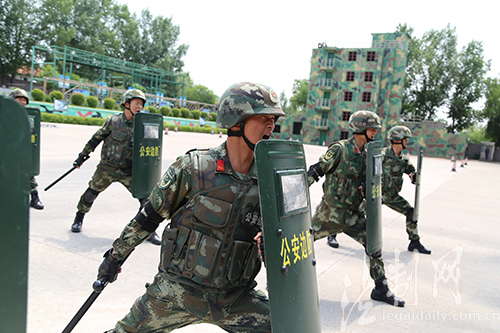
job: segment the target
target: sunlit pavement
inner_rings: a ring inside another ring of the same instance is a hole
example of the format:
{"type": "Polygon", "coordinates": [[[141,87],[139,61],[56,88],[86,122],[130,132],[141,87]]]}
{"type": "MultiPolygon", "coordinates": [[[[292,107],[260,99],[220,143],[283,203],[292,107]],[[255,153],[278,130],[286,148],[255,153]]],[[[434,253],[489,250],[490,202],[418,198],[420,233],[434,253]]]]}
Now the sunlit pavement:
{"type": "MultiPolygon", "coordinates": [[[[361,331],[378,332],[399,331],[416,332],[445,330],[466,332],[479,331],[498,331],[500,327],[500,283],[499,213],[500,164],[470,160],[467,166],[452,173],[450,160],[425,157],[423,167],[420,220],[418,225],[422,243],[432,251],[432,255],[418,255],[407,251],[408,240],[405,230],[405,217],[383,206],[383,256],[392,290],[406,301],[406,308],[397,308],[369,299],[373,285],[364,262],[364,248],[344,234],[338,235],[339,249],[328,248],[325,239],[315,242],[316,269],[323,332],[356,332],[361,331]]],[[[28,333],[61,332],[90,294],[102,256],[124,227],[136,214],[139,204],[120,183],[114,184],[98,196],[90,213],[85,216],[82,232],[77,234],[70,231],[79,198],[86,188],[100,158],[100,147],[83,166],[46,192],[42,190],[69,169],[83,147],[98,128],[90,126],[42,123],[41,174],[36,177],[44,210],[30,210],[30,248],[28,310],[28,333]]],[[[136,298],[144,294],[144,283],[151,282],[157,270],[160,248],[147,242],[138,247],[127,261],[117,281],[106,288],[72,332],[102,332],[113,327],[118,319],[125,315],[136,298]]],[[[163,138],[163,171],[179,156],[191,148],[216,146],[226,139],[217,135],[169,131],[163,138]]],[[[315,163],[327,147],[305,145],[307,165],[315,163]]],[[[175,332],[224,332],[220,328],[206,323],[180,329],[175,332]]],[[[322,196],[321,181],[310,188],[313,213],[322,196]]],[[[414,187],[406,177],[402,195],[413,203],[414,187]]],[[[259,288],[265,290],[265,270],[258,275],[259,288]]]]}

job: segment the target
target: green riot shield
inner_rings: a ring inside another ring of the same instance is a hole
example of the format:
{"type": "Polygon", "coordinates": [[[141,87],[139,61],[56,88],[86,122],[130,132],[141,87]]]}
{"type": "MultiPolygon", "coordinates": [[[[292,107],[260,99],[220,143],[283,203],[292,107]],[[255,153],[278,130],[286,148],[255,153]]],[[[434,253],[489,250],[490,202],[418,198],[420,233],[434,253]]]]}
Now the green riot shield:
{"type": "Polygon", "coordinates": [[[311,223],[311,213],[305,156],[302,144],[294,141],[276,140],[263,140],[256,145],[255,152],[263,225],[268,288],[271,311],[272,329],[274,333],[293,332],[305,332],[312,333],[321,332],[321,327],[315,265],[313,239],[311,223]]]}
{"type": "Polygon", "coordinates": [[[0,182],[2,190],[0,192],[0,253],[0,300],[0,332],[26,332],[28,265],[28,242],[30,175],[31,148],[30,143],[30,127],[26,110],[15,101],[0,96],[0,182]]]}
{"type": "Polygon", "coordinates": [[[418,150],[418,157],[416,170],[416,174],[414,175],[416,188],[415,189],[415,199],[413,215],[413,221],[418,221],[419,217],[420,194],[421,174],[422,170],[423,152],[423,147],[419,145],[418,150]]]}
{"type": "Polygon", "coordinates": [[[32,148],[30,176],[34,176],[39,175],[40,171],[40,135],[41,131],[40,128],[41,118],[40,109],[27,107],[26,110],[28,115],[30,126],[31,135],[30,140],[32,148]]]}
{"type": "Polygon", "coordinates": [[[366,217],[367,239],[366,250],[368,254],[372,254],[382,249],[382,230],[381,207],[381,179],[383,170],[382,166],[381,141],[374,141],[376,142],[371,142],[366,145],[367,152],[366,169],[366,192],[365,196],[366,204],[366,217]]]}
{"type": "Polygon", "coordinates": [[[134,198],[144,198],[149,197],[150,193],[161,177],[161,171],[163,117],[159,114],[141,113],[137,113],[134,117],[134,137],[133,154],[132,177],[132,194],[134,198]]]}

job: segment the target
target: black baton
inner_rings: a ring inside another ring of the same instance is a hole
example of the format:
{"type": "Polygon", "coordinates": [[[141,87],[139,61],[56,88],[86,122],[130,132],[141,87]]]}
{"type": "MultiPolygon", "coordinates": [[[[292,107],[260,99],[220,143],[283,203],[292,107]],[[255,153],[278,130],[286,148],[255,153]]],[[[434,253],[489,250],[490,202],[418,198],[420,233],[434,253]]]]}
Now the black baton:
{"type": "Polygon", "coordinates": [[[46,191],[48,190],[56,184],[70,173],[76,169],[78,167],[74,166],[70,169],[56,180],[44,189],[44,191],[46,191]]]}

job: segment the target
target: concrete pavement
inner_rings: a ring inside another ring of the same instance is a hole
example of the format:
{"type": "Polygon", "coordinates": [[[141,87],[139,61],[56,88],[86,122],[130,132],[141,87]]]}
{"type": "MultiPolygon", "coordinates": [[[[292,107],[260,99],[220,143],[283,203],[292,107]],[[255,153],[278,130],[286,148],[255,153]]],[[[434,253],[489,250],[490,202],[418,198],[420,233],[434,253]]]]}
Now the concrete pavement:
{"type": "MultiPolygon", "coordinates": [[[[340,249],[331,249],[323,239],[315,243],[315,252],[322,327],[323,332],[374,332],[401,331],[416,332],[445,330],[459,332],[491,332],[500,330],[499,237],[499,212],[500,164],[470,160],[467,166],[452,173],[449,160],[425,157],[423,169],[419,231],[424,245],[432,250],[431,256],[413,254],[406,250],[408,242],[404,224],[406,218],[383,206],[384,257],[387,275],[392,281],[391,289],[406,300],[406,308],[397,308],[369,299],[373,284],[365,267],[363,247],[344,234],[338,236],[340,249]]],[[[99,160],[100,147],[83,166],[46,192],[42,190],[71,167],[78,154],[98,127],[44,123],[41,132],[41,173],[37,178],[41,200],[45,206],[43,211],[30,210],[30,247],[28,309],[28,333],[61,332],[92,291],[91,287],[103,255],[128,221],[136,214],[139,204],[121,184],[114,184],[97,198],[90,213],[85,216],[82,233],[76,234],[70,231],[79,198],[86,188],[99,160]]],[[[72,332],[102,332],[113,327],[118,319],[125,315],[136,298],[144,294],[144,284],[153,280],[159,260],[159,247],[147,242],[138,247],[129,258],[116,282],[108,286],[72,332]]],[[[192,148],[216,146],[225,140],[217,135],[177,132],[170,131],[169,135],[164,135],[163,171],[180,155],[192,148]]],[[[327,147],[305,145],[307,165],[315,163],[327,147]]],[[[201,324],[180,329],[175,332],[224,332],[215,325],[201,324]]],[[[313,212],[322,195],[321,180],[310,188],[313,212]]],[[[413,201],[414,188],[406,177],[402,193],[409,201],[413,201]]],[[[265,269],[258,275],[259,288],[265,290],[265,269]]]]}

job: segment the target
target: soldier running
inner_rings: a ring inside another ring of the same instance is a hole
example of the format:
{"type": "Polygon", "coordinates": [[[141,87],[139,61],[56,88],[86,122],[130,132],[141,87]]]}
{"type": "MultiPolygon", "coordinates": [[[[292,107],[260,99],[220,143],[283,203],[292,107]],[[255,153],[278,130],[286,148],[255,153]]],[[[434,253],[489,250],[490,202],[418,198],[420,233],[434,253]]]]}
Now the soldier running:
{"type": "MultiPolygon", "coordinates": [[[[377,130],[381,127],[378,115],[370,111],[357,111],[350,116],[348,128],[355,134],[351,138],[335,142],[331,144],[325,154],[320,157],[319,162],[310,167],[308,173],[309,186],[322,177],[326,176],[323,186],[323,196],[312,219],[315,240],[331,235],[336,235],[342,231],[366,248],[367,237],[366,232],[366,220],[363,202],[364,201],[363,184],[366,180],[366,155],[365,144],[374,140],[377,130]]],[[[403,307],[405,302],[389,291],[381,250],[371,255],[367,254],[370,264],[370,276],[376,282],[371,294],[371,299],[385,302],[392,305],[403,307]]]]}
{"type": "MultiPolygon", "coordinates": [[[[77,206],[77,212],[75,218],[71,227],[71,231],[76,233],[81,231],[83,222],[84,215],[89,212],[96,197],[114,182],[119,182],[126,187],[129,192],[131,192],[132,175],[133,135],[133,121],[134,115],[142,110],[146,101],[144,93],[137,89],[131,89],[124,93],[121,104],[125,109],[122,114],[113,115],[107,118],[101,128],[97,130],[90,140],[86,144],[73,165],[79,168],[100,143],[104,140],[102,149],[100,162],[97,166],[93,176],[89,182],[89,186],[80,199],[77,206]]],[[[147,240],[156,245],[162,244],[159,237],[154,231],[147,240]]],[[[139,198],[141,208],[147,202],[147,198],[139,198]]]]}
{"type": "MultiPolygon", "coordinates": [[[[44,205],[40,200],[37,188],[38,184],[34,176],[30,177],[30,206],[38,210],[44,209],[44,205]]],[[[25,90],[19,88],[15,88],[9,93],[9,97],[17,102],[22,106],[26,108],[29,103],[29,96],[25,90]]]]}
{"type": "Polygon", "coordinates": [[[217,126],[228,130],[228,139],[218,147],[202,150],[195,149],[180,157],[169,168],[153,190],[147,203],[124,229],[120,237],[114,241],[112,249],[105,253],[105,258],[99,268],[98,279],[107,277],[110,282],[115,281],[123,259],[152,233],[165,218],[171,222],[164,230],[162,240],[161,259],[158,273],[144,295],[138,298],[128,314],[110,332],[167,332],[196,323],[211,323],[229,332],[271,332],[269,301],[263,292],[254,289],[257,284],[254,279],[262,267],[255,238],[262,226],[254,153],[255,144],[263,139],[269,139],[274,129],[276,120],[286,114],[282,111],[277,93],[268,86],[246,82],[231,85],[224,93],[217,106],[217,126]]]}

